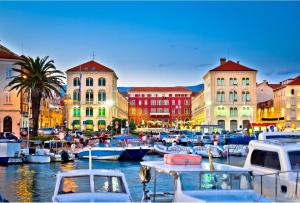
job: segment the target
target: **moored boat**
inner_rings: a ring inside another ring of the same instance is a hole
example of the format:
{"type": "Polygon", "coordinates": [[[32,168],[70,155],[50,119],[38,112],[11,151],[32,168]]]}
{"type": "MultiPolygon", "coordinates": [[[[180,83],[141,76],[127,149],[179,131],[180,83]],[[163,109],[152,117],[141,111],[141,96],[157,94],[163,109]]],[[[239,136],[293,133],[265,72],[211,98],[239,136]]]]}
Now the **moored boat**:
{"type": "Polygon", "coordinates": [[[157,151],[155,152],[162,156],[165,154],[187,154],[191,153],[190,151],[190,147],[188,147],[177,145],[169,146],[169,147],[159,144],[155,144],[154,146],[154,150],[157,151]]]}
{"type": "Polygon", "coordinates": [[[23,161],[21,155],[20,141],[14,140],[0,139],[0,164],[7,164],[18,163],[22,163],[23,161]]]}
{"type": "Polygon", "coordinates": [[[219,146],[215,145],[205,145],[203,146],[194,146],[191,150],[193,155],[194,154],[201,155],[202,157],[206,157],[207,159],[208,155],[208,151],[210,148],[212,155],[212,157],[215,158],[220,158],[225,156],[226,155],[224,150],[219,146]]]}
{"type": "MultiPolygon", "coordinates": [[[[92,159],[105,160],[118,160],[125,151],[126,150],[120,147],[92,147],[91,149],[91,153],[92,159]]],[[[84,148],[77,153],[78,158],[89,158],[89,148],[84,148]]]]}

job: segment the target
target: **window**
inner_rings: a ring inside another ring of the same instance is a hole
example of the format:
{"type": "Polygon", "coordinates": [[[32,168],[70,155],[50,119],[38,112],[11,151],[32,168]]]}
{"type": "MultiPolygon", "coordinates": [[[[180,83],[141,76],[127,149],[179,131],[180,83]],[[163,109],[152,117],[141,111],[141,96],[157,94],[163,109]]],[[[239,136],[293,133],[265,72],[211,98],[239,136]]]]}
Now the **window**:
{"type": "Polygon", "coordinates": [[[5,104],[11,104],[11,95],[9,91],[6,91],[5,94],[5,104]]]}
{"type": "Polygon", "coordinates": [[[162,100],[157,100],[157,104],[160,105],[162,105],[162,100]]]}
{"type": "Polygon", "coordinates": [[[163,105],[169,105],[169,100],[165,99],[164,101],[163,99],[163,105]]]}
{"type": "Polygon", "coordinates": [[[291,169],[294,170],[299,170],[300,168],[300,151],[290,151],[289,153],[288,151],[288,155],[290,160],[291,169]]]}
{"type": "Polygon", "coordinates": [[[106,86],[106,79],[104,78],[99,78],[98,81],[98,86],[106,86]]]}
{"type": "Polygon", "coordinates": [[[169,109],[168,108],[164,108],[164,113],[169,113],[169,109]]]}
{"type": "Polygon", "coordinates": [[[242,85],[245,86],[249,86],[250,84],[250,79],[248,78],[242,78],[242,85]]]}
{"type": "Polygon", "coordinates": [[[188,108],[185,109],[185,114],[190,114],[190,109],[188,108]]]}
{"type": "Polygon", "coordinates": [[[223,91],[218,91],[217,94],[217,101],[220,102],[224,102],[225,100],[225,92],[223,91]]]}
{"type": "Polygon", "coordinates": [[[138,103],[138,105],[142,105],[142,100],[139,100],[138,103]]]}
{"type": "Polygon", "coordinates": [[[142,108],[139,108],[138,110],[138,114],[141,115],[142,113],[142,108]]]}
{"type": "Polygon", "coordinates": [[[185,105],[190,105],[190,100],[185,100],[185,105]]]}
{"type": "Polygon", "coordinates": [[[175,114],[175,108],[172,108],[172,114],[175,114]]]}
{"type": "Polygon", "coordinates": [[[181,100],[178,100],[178,105],[181,105],[181,100]]]}
{"type": "Polygon", "coordinates": [[[175,105],[175,100],[172,100],[172,105],[175,105]]]}
{"type": "Polygon", "coordinates": [[[281,170],[281,168],[278,154],[279,153],[270,151],[256,150],[256,149],[252,152],[251,157],[251,164],[254,165],[258,166],[263,167],[269,168],[277,170],[281,170]]]}
{"type": "Polygon", "coordinates": [[[294,120],[296,119],[296,110],[295,109],[291,109],[291,113],[290,116],[291,114],[291,119],[294,120]]]}
{"type": "Polygon", "coordinates": [[[148,114],[148,109],[146,108],[144,108],[144,114],[148,114]]]}
{"type": "Polygon", "coordinates": [[[131,108],[130,111],[131,115],[135,115],[135,108],[131,108]]]}
{"type": "Polygon", "coordinates": [[[296,98],[295,97],[291,97],[290,101],[291,105],[292,106],[296,106],[296,98]]]}
{"type": "Polygon", "coordinates": [[[237,79],[238,78],[230,78],[229,83],[230,86],[236,86],[238,84],[237,79]]]}
{"type": "Polygon", "coordinates": [[[223,78],[217,78],[217,86],[224,86],[225,84],[225,79],[223,78]]]}
{"type": "Polygon", "coordinates": [[[76,108],[76,106],[73,110],[73,116],[80,116],[80,108],[76,108]]]}
{"type": "Polygon", "coordinates": [[[126,193],[126,191],[121,178],[120,177],[110,176],[102,176],[96,175],[95,177],[94,175],[95,188],[95,192],[106,193],[108,192],[113,193],[126,193]]]}
{"type": "Polygon", "coordinates": [[[235,117],[238,116],[238,111],[236,107],[231,107],[230,110],[230,115],[231,117],[235,117]]]}
{"type": "Polygon", "coordinates": [[[61,186],[59,189],[58,194],[75,193],[87,193],[91,192],[90,183],[90,176],[76,176],[74,177],[64,177],[61,181],[61,186]],[[77,186],[80,185],[80,187],[77,186]]]}
{"type": "Polygon", "coordinates": [[[101,116],[105,116],[105,107],[100,107],[98,110],[98,115],[101,116]]]}
{"type": "Polygon", "coordinates": [[[156,108],[151,108],[151,113],[156,113],[156,108]]]}
{"type": "Polygon", "coordinates": [[[151,105],[156,105],[156,100],[151,100],[151,105]]]}
{"type": "Polygon", "coordinates": [[[6,69],[6,79],[10,79],[12,76],[12,65],[8,65],[6,69]]]}
{"type": "Polygon", "coordinates": [[[106,92],[102,90],[98,92],[98,101],[101,102],[106,101],[106,92]]]}
{"type": "Polygon", "coordinates": [[[157,113],[163,113],[163,109],[162,108],[158,108],[157,111],[157,113]]]}
{"type": "Polygon", "coordinates": [[[232,102],[237,102],[237,91],[230,91],[229,94],[229,101],[232,102]]]}
{"type": "Polygon", "coordinates": [[[73,100],[76,101],[80,101],[80,95],[79,90],[74,90],[73,93],[73,100]]]}
{"type": "Polygon", "coordinates": [[[130,100],[130,105],[135,105],[135,100],[130,100]]]}
{"type": "Polygon", "coordinates": [[[87,79],[86,77],[86,86],[93,86],[93,78],[88,77],[87,79]]]}
{"type": "Polygon", "coordinates": [[[243,106],[242,111],[242,115],[245,116],[251,116],[251,111],[249,106],[243,106]]]}
{"type": "Polygon", "coordinates": [[[181,109],[179,107],[177,111],[179,115],[180,113],[181,115],[181,109]]]}
{"type": "Polygon", "coordinates": [[[243,91],[242,94],[242,101],[245,102],[250,102],[250,92],[246,91],[243,91]]]}
{"type": "Polygon", "coordinates": [[[146,100],[144,100],[144,105],[148,105],[148,101],[146,100]]]}
{"type": "Polygon", "coordinates": [[[93,91],[91,90],[87,90],[86,95],[86,101],[89,102],[93,102],[93,91]]]}
{"type": "Polygon", "coordinates": [[[79,77],[77,77],[73,79],[73,86],[80,86],[80,81],[79,77]]]}
{"type": "Polygon", "coordinates": [[[86,116],[93,116],[93,108],[91,107],[87,107],[86,110],[86,116]]]}
{"type": "Polygon", "coordinates": [[[223,106],[218,106],[216,110],[216,116],[225,116],[226,114],[225,107],[223,106]]]}
{"type": "Polygon", "coordinates": [[[291,89],[291,95],[294,95],[295,94],[295,90],[293,89],[291,89]]]}

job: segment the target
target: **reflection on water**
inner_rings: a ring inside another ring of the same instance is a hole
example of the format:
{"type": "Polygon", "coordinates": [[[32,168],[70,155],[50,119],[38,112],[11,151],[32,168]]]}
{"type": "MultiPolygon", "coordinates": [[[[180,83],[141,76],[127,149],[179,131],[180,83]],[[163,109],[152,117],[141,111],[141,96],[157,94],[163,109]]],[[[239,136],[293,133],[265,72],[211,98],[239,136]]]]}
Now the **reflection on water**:
{"type": "Polygon", "coordinates": [[[16,190],[16,196],[20,201],[25,202],[31,202],[32,200],[33,193],[34,175],[35,171],[34,170],[30,170],[28,165],[22,165],[17,171],[18,176],[16,181],[14,182],[16,190]]]}
{"type": "MultiPolygon", "coordinates": [[[[0,194],[10,201],[16,201],[21,202],[27,201],[31,202],[32,201],[36,202],[41,201],[50,202],[53,194],[55,186],[56,178],[55,174],[59,171],[66,171],[76,169],[88,169],[88,160],[75,160],[77,161],[63,164],[59,163],[41,164],[35,164],[0,166],[0,194]]],[[[139,175],[140,162],[126,162],[93,160],[93,168],[98,169],[118,169],[124,172],[132,197],[136,201],[140,201],[142,197],[142,185],[139,180],[139,175]]],[[[162,174],[158,174],[157,186],[159,191],[172,191],[174,182],[169,176],[162,174]]],[[[229,160],[232,165],[242,166],[244,162],[245,158],[233,157],[229,160]]],[[[67,183],[68,187],[72,189],[75,189],[79,183],[73,179],[69,179],[67,183]]],[[[146,156],[144,160],[161,160],[162,158],[158,156],[146,156]]],[[[149,185],[149,189],[153,190],[153,180],[149,185]]],[[[226,160],[216,159],[216,162],[226,162],[226,160]]]]}

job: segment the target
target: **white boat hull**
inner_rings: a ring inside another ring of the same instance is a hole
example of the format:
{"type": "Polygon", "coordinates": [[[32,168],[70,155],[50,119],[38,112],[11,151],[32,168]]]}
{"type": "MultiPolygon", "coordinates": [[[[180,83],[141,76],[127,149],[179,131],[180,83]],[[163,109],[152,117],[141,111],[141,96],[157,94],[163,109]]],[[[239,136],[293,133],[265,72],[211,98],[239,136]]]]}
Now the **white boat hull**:
{"type": "Polygon", "coordinates": [[[49,155],[26,155],[26,161],[29,163],[50,163],[51,159],[49,155]]]}

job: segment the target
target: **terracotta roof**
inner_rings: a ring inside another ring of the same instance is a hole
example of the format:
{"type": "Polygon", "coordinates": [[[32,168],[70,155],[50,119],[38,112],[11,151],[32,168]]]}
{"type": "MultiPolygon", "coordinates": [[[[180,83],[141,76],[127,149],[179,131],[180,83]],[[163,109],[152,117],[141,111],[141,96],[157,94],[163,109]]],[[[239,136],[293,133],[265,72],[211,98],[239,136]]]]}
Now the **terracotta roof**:
{"type": "Polygon", "coordinates": [[[266,84],[273,89],[276,89],[280,87],[282,85],[280,84],[266,84]]]}
{"type": "Polygon", "coordinates": [[[299,75],[295,78],[294,79],[294,80],[286,85],[300,85],[300,75],[299,75]]]}
{"type": "Polygon", "coordinates": [[[7,48],[3,46],[0,44],[0,58],[5,59],[21,59],[18,55],[11,51],[7,48]]]}
{"type": "Polygon", "coordinates": [[[220,65],[215,68],[210,70],[211,71],[258,71],[254,69],[252,69],[250,68],[240,64],[232,61],[230,60],[226,62],[225,63],[220,65]]]}
{"type": "Polygon", "coordinates": [[[87,62],[72,68],[68,69],[67,72],[70,71],[80,71],[80,68],[82,72],[87,71],[95,71],[110,72],[114,72],[113,70],[93,60],[87,62]]]}
{"type": "Polygon", "coordinates": [[[128,91],[130,92],[187,92],[192,93],[192,91],[185,87],[177,86],[173,87],[133,87],[133,88],[128,91]]]}

